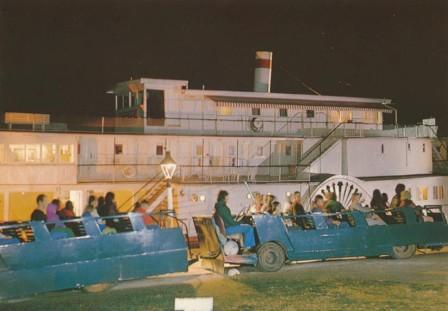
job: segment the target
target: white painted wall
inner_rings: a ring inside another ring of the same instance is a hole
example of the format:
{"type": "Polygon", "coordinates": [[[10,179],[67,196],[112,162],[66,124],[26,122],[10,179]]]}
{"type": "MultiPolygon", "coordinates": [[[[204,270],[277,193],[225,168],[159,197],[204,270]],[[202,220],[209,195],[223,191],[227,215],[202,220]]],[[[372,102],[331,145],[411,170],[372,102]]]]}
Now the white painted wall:
{"type": "Polygon", "coordinates": [[[386,138],[361,138],[347,139],[347,153],[348,175],[357,177],[370,176],[388,176],[401,175],[428,174],[432,173],[432,151],[430,139],[410,138],[386,138]],[[411,144],[411,150],[408,150],[407,143],[411,144]],[[381,145],[384,145],[384,153],[381,152],[381,145]],[[422,150],[425,143],[425,152],[422,150]]]}

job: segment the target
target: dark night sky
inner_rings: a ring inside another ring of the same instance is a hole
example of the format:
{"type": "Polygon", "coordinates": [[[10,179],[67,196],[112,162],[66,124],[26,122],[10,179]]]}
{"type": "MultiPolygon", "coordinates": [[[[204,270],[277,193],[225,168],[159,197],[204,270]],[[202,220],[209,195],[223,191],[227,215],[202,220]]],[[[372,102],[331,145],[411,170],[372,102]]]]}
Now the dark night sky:
{"type": "Polygon", "coordinates": [[[190,88],[200,88],[203,83],[209,89],[252,90],[254,52],[260,49],[274,51],[272,92],[309,93],[291,75],[301,79],[323,94],[391,98],[400,108],[400,123],[418,122],[424,117],[436,116],[448,136],[448,1],[399,1],[395,0],[355,1],[192,1],[41,1],[0,1],[0,111],[22,111],[85,115],[112,115],[113,99],[104,93],[116,82],[138,77],[185,79],[190,81],[190,88]]]}

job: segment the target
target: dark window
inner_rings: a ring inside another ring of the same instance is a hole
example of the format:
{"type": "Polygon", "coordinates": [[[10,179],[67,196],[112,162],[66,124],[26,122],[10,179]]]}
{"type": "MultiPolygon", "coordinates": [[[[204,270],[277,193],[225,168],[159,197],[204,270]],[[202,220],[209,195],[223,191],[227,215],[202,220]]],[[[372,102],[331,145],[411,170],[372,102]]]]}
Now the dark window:
{"type": "Polygon", "coordinates": [[[163,146],[161,145],[157,145],[156,148],[156,155],[163,155],[163,146]]]}
{"type": "Polygon", "coordinates": [[[422,151],[425,152],[426,151],[426,147],[424,143],[422,146],[422,151]]]}
{"type": "Polygon", "coordinates": [[[123,154],[123,145],[121,144],[115,144],[115,153],[116,155],[123,154]]]}
{"type": "Polygon", "coordinates": [[[306,117],[309,118],[314,118],[314,110],[306,110],[306,117]]]}
{"type": "Polygon", "coordinates": [[[148,125],[164,126],[165,110],[165,99],[163,90],[147,90],[147,100],[146,98],[148,125]]]}
{"type": "Polygon", "coordinates": [[[129,106],[129,96],[123,96],[123,108],[128,108],[129,106]]]}
{"type": "Polygon", "coordinates": [[[252,115],[254,115],[259,116],[261,113],[261,109],[259,108],[252,108],[252,115]]]}
{"type": "Polygon", "coordinates": [[[384,144],[381,144],[381,153],[384,154],[384,144]]]}
{"type": "Polygon", "coordinates": [[[285,108],[280,108],[279,113],[281,118],[282,117],[287,117],[288,115],[288,110],[285,108]]]}
{"type": "Polygon", "coordinates": [[[292,147],[290,146],[286,146],[285,151],[285,155],[290,156],[292,152],[292,147]]]}
{"type": "Polygon", "coordinates": [[[408,151],[411,151],[411,146],[409,142],[408,145],[408,151]]]}

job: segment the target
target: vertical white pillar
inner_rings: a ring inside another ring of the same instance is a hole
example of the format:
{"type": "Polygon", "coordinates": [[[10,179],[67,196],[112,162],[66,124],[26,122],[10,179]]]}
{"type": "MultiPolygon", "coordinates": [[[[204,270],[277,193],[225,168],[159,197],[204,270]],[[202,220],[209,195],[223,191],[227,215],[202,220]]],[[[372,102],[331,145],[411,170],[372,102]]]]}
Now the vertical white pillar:
{"type": "Polygon", "coordinates": [[[118,97],[119,96],[115,95],[115,111],[118,111],[118,97]]]}

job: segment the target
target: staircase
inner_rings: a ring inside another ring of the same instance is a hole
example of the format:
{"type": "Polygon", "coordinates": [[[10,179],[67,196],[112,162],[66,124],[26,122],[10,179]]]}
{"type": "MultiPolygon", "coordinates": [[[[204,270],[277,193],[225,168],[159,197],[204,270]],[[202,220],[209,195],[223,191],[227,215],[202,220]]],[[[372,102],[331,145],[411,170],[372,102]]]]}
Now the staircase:
{"type": "Polygon", "coordinates": [[[448,174],[448,149],[446,143],[437,137],[436,137],[432,139],[432,151],[433,169],[433,173],[437,174],[446,175],[448,174]]]}
{"type": "Polygon", "coordinates": [[[338,134],[338,129],[343,123],[339,123],[336,127],[331,130],[327,135],[317,142],[312,146],[302,155],[300,160],[298,164],[301,166],[299,171],[303,172],[307,168],[309,168],[312,163],[316,160],[337,142],[340,138],[338,134]]]}

